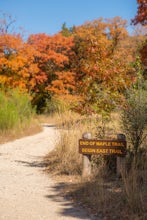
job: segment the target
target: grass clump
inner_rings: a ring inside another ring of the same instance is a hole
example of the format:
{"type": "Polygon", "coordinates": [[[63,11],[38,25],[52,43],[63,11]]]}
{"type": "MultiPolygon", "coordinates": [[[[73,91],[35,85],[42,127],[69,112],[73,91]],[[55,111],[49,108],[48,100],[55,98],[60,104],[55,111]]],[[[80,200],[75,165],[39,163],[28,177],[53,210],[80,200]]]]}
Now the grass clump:
{"type": "Polygon", "coordinates": [[[81,155],[78,154],[78,150],[76,146],[77,144],[77,134],[75,133],[74,132],[75,138],[74,140],[72,135],[70,138],[71,133],[65,131],[60,134],[60,139],[58,144],[56,145],[56,149],[51,154],[47,155],[47,159],[50,165],[49,168],[48,166],[49,171],[53,171],[53,173],[60,175],[70,175],[81,174],[82,165],[81,162],[81,155]]]}
{"type": "MultiPolygon", "coordinates": [[[[82,155],[79,154],[78,149],[78,141],[82,138],[82,134],[87,131],[91,133],[93,138],[107,137],[115,138],[117,133],[122,133],[121,127],[119,122],[120,120],[120,114],[116,112],[110,115],[110,120],[108,120],[107,124],[103,123],[100,115],[88,117],[76,115],[69,111],[63,114],[57,116],[61,117],[59,121],[58,128],[60,132],[60,139],[56,146],[56,149],[45,158],[48,166],[47,169],[49,173],[55,174],[57,180],[65,183],[63,191],[65,195],[69,196],[87,209],[91,213],[105,219],[117,219],[124,220],[122,219],[131,220],[138,219],[142,220],[146,218],[146,194],[145,159],[145,153],[140,154],[140,158],[137,164],[138,168],[132,166],[131,155],[127,153],[126,161],[126,165],[128,168],[122,178],[118,178],[114,170],[108,170],[108,160],[105,160],[105,157],[93,155],[91,163],[92,167],[92,176],[87,179],[83,179],[81,175],[82,173],[82,155]]],[[[113,161],[116,160],[116,156],[114,156],[113,161]]]]}
{"type": "MultiPolygon", "coordinates": [[[[28,131],[30,126],[31,126],[32,120],[35,114],[35,110],[32,108],[29,95],[25,93],[20,92],[18,89],[12,89],[5,91],[4,89],[0,91],[0,129],[1,139],[7,139],[9,135],[10,136],[17,136],[16,133],[20,133],[27,128],[28,131]]],[[[39,127],[36,122],[35,123],[37,127],[39,127]]]]}
{"type": "Polygon", "coordinates": [[[58,121],[57,127],[59,132],[60,132],[60,137],[55,149],[52,153],[50,153],[46,156],[45,160],[47,160],[49,164],[48,168],[50,172],[61,175],[61,174],[68,175],[81,175],[82,171],[82,155],[79,154],[78,146],[78,142],[84,132],[89,129],[91,130],[93,129],[91,124],[87,125],[87,119],[82,118],[77,114],[73,113],[70,111],[66,111],[65,113],[61,114],[55,115],[55,118],[60,118],[58,121]]]}

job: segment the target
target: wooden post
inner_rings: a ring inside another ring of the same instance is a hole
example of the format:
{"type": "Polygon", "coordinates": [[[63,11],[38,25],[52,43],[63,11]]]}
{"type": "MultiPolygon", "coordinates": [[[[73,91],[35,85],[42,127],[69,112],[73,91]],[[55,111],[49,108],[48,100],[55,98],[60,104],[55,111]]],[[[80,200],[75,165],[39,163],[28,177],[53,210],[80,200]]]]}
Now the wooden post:
{"type": "MultiPolygon", "coordinates": [[[[83,163],[82,177],[85,177],[83,178],[88,177],[91,175],[91,155],[84,155],[84,153],[82,157],[83,163]]],[[[91,133],[87,132],[85,132],[84,134],[83,132],[82,138],[85,139],[91,139],[91,133]]]]}
{"type": "MultiPolygon", "coordinates": [[[[117,176],[119,177],[123,176],[121,175],[124,174],[125,170],[126,158],[124,157],[117,156],[117,176]]],[[[122,140],[126,141],[126,136],[123,134],[117,134],[117,138],[118,140],[122,140]]]]}

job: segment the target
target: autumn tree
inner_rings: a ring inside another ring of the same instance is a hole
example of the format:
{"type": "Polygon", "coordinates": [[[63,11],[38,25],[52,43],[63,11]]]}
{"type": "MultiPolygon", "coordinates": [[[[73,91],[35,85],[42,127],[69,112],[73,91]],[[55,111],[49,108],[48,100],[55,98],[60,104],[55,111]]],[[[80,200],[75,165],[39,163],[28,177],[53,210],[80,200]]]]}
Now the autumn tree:
{"type": "Polygon", "coordinates": [[[35,55],[35,61],[38,65],[39,70],[39,74],[37,76],[38,80],[42,80],[42,82],[41,83],[36,85],[36,87],[34,91],[36,93],[35,100],[34,98],[35,103],[38,102],[39,106],[44,105],[45,105],[46,99],[48,99],[54,94],[62,96],[67,94],[71,94],[74,89],[75,80],[74,79],[74,74],[69,68],[69,60],[68,56],[72,53],[72,49],[73,45],[72,37],[67,38],[60,33],[55,35],[51,36],[45,34],[41,34],[31,35],[28,40],[28,44],[32,46],[39,53],[35,55]]]}
{"type": "Polygon", "coordinates": [[[23,42],[23,41],[19,34],[15,35],[7,34],[1,34],[0,37],[0,85],[11,88],[18,87],[22,90],[31,91],[34,86],[35,86],[36,82],[34,77],[36,73],[37,75],[38,69],[37,64],[34,63],[34,53],[37,53],[36,52],[33,47],[23,42]]]}
{"type": "Polygon", "coordinates": [[[37,106],[39,110],[46,105],[46,101],[55,95],[62,97],[65,96],[70,98],[76,95],[79,96],[81,101],[78,106],[83,112],[94,111],[99,111],[99,109],[105,109],[109,110],[116,103],[121,102],[122,93],[135,79],[133,65],[135,51],[138,44],[139,38],[129,37],[126,28],[127,22],[119,17],[116,17],[112,19],[100,19],[85,23],[85,24],[71,29],[66,27],[66,24],[63,24],[62,29],[59,33],[52,36],[44,34],[45,33],[30,35],[26,43],[19,34],[10,34],[8,29],[12,23],[8,19],[8,22],[0,21],[0,49],[0,85],[4,85],[7,87],[18,87],[22,90],[25,90],[32,94],[32,103],[37,106]]]}
{"type": "MultiPolygon", "coordinates": [[[[41,100],[40,106],[44,105],[46,100],[55,94],[62,96],[64,95],[71,94],[75,87],[74,73],[70,70],[69,65],[69,56],[72,52],[72,48],[73,44],[72,37],[65,37],[63,33],[61,33],[51,36],[44,34],[38,34],[29,36],[28,41],[24,43],[22,36],[11,31],[15,20],[10,15],[3,14],[3,16],[0,20],[0,85],[13,88],[18,87],[22,90],[28,91],[32,96],[34,104],[38,104],[41,100]]],[[[66,29],[66,25],[63,29],[66,29]]]]}
{"type": "Polygon", "coordinates": [[[137,0],[138,7],[137,12],[137,14],[133,20],[132,18],[132,23],[136,25],[137,24],[139,23],[143,25],[147,25],[147,0],[137,0]]]}
{"type": "Polygon", "coordinates": [[[21,34],[17,34],[14,32],[16,29],[14,25],[16,21],[11,15],[5,13],[1,13],[0,16],[0,86],[4,86],[7,88],[11,88],[18,87],[22,90],[24,90],[30,92],[34,87],[36,83],[37,82],[35,77],[38,72],[38,68],[34,61],[34,54],[37,54],[37,51],[31,46],[24,42],[22,35],[22,32],[21,34]]]}
{"type": "Polygon", "coordinates": [[[115,17],[114,19],[108,19],[104,20],[103,18],[86,23],[82,26],[76,27],[76,31],[74,39],[75,43],[75,53],[76,55],[72,67],[76,73],[76,79],[78,91],[80,94],[83,100],[81,103],[81,110],[87,112],[98,111],[101,109],[109,110],[114,106],[115,102],[120,101],[120,95],[123,90],[134,80],[133,69],[130,64],[134,61],[131,53],[130,55],[130,49],[124,41],[129,36],[126,29],[127,21],[123,20],[119,17],[115,17]]]}
{"type": "MultiPolygon", "coordinates": [[[[146,29],[147,32],[147,25],[146,27],[147,23],[147,0],[137,0],[138,7],[137,14],[133,20],[132,18],[132,23],[136,25],[139,24],[143,25],[146,29]]],[[[143,45],[141,49],[140,50],[141,57],[142,63],[144,67],[145,71],[147,68],[147,38],[143,45]]]]}

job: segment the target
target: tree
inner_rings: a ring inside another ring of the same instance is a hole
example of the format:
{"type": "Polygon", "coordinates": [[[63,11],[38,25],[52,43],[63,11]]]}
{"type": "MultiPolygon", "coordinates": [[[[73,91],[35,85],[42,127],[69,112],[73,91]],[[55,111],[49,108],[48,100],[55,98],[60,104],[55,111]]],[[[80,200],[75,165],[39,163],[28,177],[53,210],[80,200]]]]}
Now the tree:
{"type": "Polygon", "coordinates": [[[125,88],[131,84],[134,76],[133,73],[133,69],[130,64],[133,60],[131,49],[127,46],[127,42],[128,36],[126,29],[126,21],[121,19],[120,17],[116,17],[113,19],[107,19],[105,20],[101,18],[100,19],[85,23],[84,25],[77,27],[74,37],[75,47],[75,53],[76,55],[72,65],[73,68],[76,73],[76,80],[78,89],[78,93],[82,96],[83,101],[81,103],[81,110],[88,111],[98,111],[98,112],[102,109],[108,110],[114,106],[115,102],[121,101],[121,93],[125,88]]]}
{"type": "Polygon", "coordinates": [[[31,91],[34,87],[36,83],[35,76],[37,74],[38,70],[37,64],[34,63],[34,56],[33,56],[36,52],[33,47],[23,42],[23,41],[19,34],[17,35],[5,34],[1,34],[3,35],[0,35],[0,65],[0,85],[3,85],[9,88],[19,87],[22,90],[31,91]]]}
{"type": "Polygon", "coordinates": [[[143,47],[142,47],[140,51],[142,63],[143,64],[145,69],[147,69],[147,40],[146,42],[143,47]]]}
{"type": "Polygon", "coordinates": [[[139,23],[143,25],[147,25],[147,0],[137,0],[138,8],[136,17],[133,19],[132,18],[132,23],[135,24],[135,25],[139,23]]]}
{"type": "Polygon", "coordinates": [[[59,87],[59,93],[64,94],[65,90],[67,89],[66,93],[70,91],[68,89],[67,86],[67,82],[70,89],[70,82],[71,84],[71,88],[73,87],[72,82],[73,84],[73,76],[72,78],[73,72],[69,71],[67,67],[69,62],[68,55],[72,52],[71,49],[73,45],[72,40],[72,38],[67,38],[59,34],[52,36],[48,36],[45,34],[38,34],[36,35],[31,35],[28,40],[28,44],[33,46],[39,53],[35,56],[36,63],[38,63],[39,70],[40,76],[44,76],[46,77],[45,81],[45,85],[44,85],[46,90],[53,91],[53,89],[56,94],[55,90],[59,87]],[[70,76],[71,74],[71,78],[70,80],[70,76]],[[62,86],[60,86],[60,82],[62,86]],[[63,91],[61,88],[62,87],[63,91]]]}
{"type": "MultiPolygon", "coordinates": [[[[138,9],[136,17],[133,20],[132,18],[132,23],[136,25],[139,24],[140,24],[146,27],[147,23],[147,0],[137,0],[138,5],[138,9]]],[[[147,57],[146,59],[147,55],[147,39],[144,44],[140,50],[141,57],[142,63],[143,64],[145,69],[147,68],[147,57]]]]}
{"type": "Polygon", "coordinates": [[[60,95],[71,94],[74,88],[75,81],[74,78],[74,74],[73,72],[69,70],[69,55],[72,54],[73,41],[72,37],[67,37],[63,36],[60,32],[57,35],[51,36],[45,34],[41,34],[31,35],[28,40],[28,44],[32,46],[38,52],[35,56],[35,63],[38,65],[39,71],[37,75],[38,80],[42,80],[42,82],[41,83],[36,85],[36,87],[34,91],[36,93],[37,102],[41,101],[41,105],[45,105],[46,99],[50,98],[51,96],[55,94],[60,95]],[[43,98],[41,97],[47,97],[43,100],[44,104],[42,102],[43,98]],[[40,97],[39,100],[37,97],[40,97]]]}

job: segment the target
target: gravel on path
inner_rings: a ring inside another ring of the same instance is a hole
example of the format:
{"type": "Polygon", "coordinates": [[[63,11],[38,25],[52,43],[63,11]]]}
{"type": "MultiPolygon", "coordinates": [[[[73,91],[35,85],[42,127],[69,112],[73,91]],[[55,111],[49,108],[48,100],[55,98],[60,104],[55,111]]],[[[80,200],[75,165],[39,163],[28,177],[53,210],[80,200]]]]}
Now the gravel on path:
{"type": "Polygon", "coordinates": [[[44,125],[41,133],[16,140],[12,142],[5,143],[0,145],[0,220],[83,220],[92,220],[95,218],[87,215],[83,209],[77,205],[59,195],[59,190],[54,180],[50,177],[44,172],[42,172],[43,164],[41,163],[42,157],[46,155],[49,151],[53,150],[57,141],[58,141],[59,135],[58,131],[51,125],[44,125]]]}

